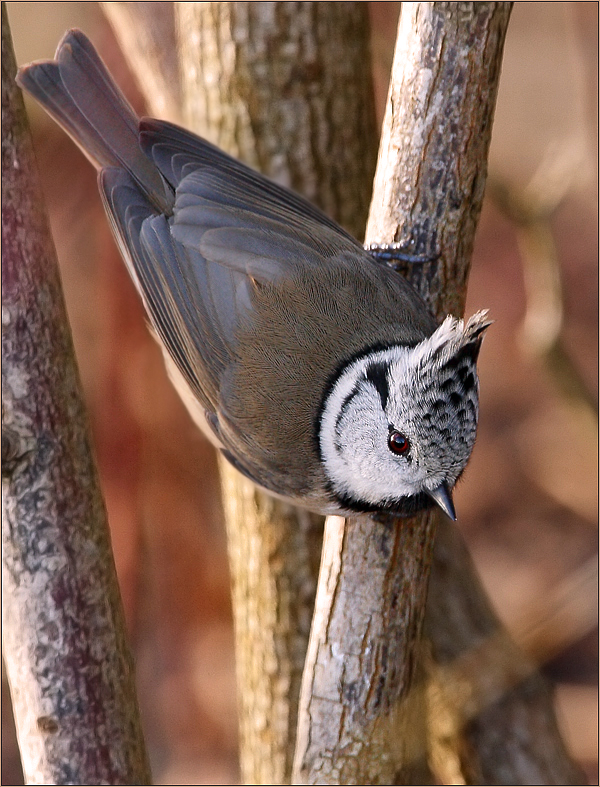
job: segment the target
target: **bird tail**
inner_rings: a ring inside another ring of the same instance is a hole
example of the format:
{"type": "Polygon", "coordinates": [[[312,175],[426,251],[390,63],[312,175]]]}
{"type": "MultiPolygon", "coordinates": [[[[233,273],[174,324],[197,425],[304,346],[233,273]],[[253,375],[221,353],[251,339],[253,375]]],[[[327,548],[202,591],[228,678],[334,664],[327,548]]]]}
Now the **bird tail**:
{"type": "Polygon", "coordinates": [[[155,165],[142,150],[139,143],[139,119],[117,86],[88,38],[80,30],[69,30],[58,45],[54,61],[39,61],[20,69],[16,78],[17,84],[32,95],[73,139],[98,170],[109,167],[125,168],[159,212],[172,213],[173,193],[155,165]]]}

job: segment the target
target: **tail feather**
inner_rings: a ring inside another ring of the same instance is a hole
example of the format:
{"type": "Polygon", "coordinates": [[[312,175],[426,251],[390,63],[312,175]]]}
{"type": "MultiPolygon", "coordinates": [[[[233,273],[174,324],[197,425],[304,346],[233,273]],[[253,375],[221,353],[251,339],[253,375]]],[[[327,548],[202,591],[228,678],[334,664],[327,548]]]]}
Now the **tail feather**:
{"type": "Polygon", "coordinates": [[[139,119],[113,80],[102,61],[85,35],[80,30],[71,30],[62,39],[57,49],[56,60],[34,63],[19,70],[16,83],[35,98],[75,141],[97,169],[117,167],[126,169],[158,210],[170,214],[173,206],[173,193],[156,166],[141,149],[139,142],[139,119]]]}

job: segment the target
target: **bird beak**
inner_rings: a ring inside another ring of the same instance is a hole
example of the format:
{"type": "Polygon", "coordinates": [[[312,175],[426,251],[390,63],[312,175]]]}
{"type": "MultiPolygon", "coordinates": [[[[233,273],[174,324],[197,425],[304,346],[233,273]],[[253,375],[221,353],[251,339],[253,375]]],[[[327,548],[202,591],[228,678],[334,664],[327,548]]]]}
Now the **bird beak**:
{"type": "Polygon", "coordinates": [[[456,521],[457,519],[451,495],[445,482],[444,482],[436,488],[432,490],[425,490],[426,492],[442,510],[451,520],[456,521]]]}

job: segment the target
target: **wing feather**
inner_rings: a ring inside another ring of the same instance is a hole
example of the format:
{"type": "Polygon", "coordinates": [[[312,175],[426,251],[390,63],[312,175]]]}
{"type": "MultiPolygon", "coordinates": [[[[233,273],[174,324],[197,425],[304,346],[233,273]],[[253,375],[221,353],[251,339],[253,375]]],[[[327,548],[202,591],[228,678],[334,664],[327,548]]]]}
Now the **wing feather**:
{"type": "Polygon", "coordinates": [[[206,261],[198,251],[180,245],[171,233],[168,221],[163,214],[157,215],[127,173],[118,169],[106,169],[101,172],[100,186],[116,236],[129,269],[144,302],[153,327],[188,384],[205,408],[214,412],[218,407],[221,374],[231,360],[232,349],[235,343],[234,333],[240,311],[248,307],[249,297],[243,292],[249,285],[249,278],[220,265],[206,261]]]}
{"type": "MultiPolygon", "coordinates": [[[[243,206],[251,206],[261,215],[270,210],[281,219],[286,218],[295,222],[304,217],[330,229],[355,247],[362,248],[358,241],[318,208],[301,196],[281,186],[230,156],[210,143],[175,125],[154,119],[144,118],[140,124],[140,143],[142,148],[158,167],[164,176],[174,187],[178,187],[183,179],[200,169],[211,168],[223,186],[234,184],[241,197],[243,206]]],[[[193,179],[187,185],[188,190],[193,182],[198,187],[200,182],[193,179]]]]}

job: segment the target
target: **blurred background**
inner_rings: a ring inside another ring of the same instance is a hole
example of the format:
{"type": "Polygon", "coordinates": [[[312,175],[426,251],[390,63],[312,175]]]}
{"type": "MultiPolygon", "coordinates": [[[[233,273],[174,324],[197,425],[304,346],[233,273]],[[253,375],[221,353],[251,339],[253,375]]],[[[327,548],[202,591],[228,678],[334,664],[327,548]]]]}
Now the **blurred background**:
{"type": "MultiPolygon", "coordinates": [[[[481,411],[479,438],[464,481],[455,492],[459,523],[498,613],[518,643],[535,657],[554,686],[558,716],[568,746],[593,783],[597,783],[598,708],[597,545],[598,216],[597,191],[598,4],[593,2],[516,2],[507,37],[490,157],[489,182],[475,247],[466,314],[488,307],[496,322],[487,334],[480,360],[481,411]]],[[[136,662],[141,709],[155,780],[159,784],[235,783],[238,779],[233,644],[225,539],[213,452],[194,428],[165,375],[159,349],[146,330],[142,309],[113,242],[100,204],[93,169],[65,135],[37,108],[28,103],[35,145],[58,255],[79,364],[89,407],[117,565],[136,662]]],[[[65,29],[80,26],[91,38],[136,109],[143,111],[143,101],[97,3],[7,3],[18,64],[52,56],[65,29]]],[[[374,76],[380,120],[384,107],[400,3],[370,2],[374,76]]],[[[4,672],[2,694],[2,784],[23,783],[4,672]]]]}

